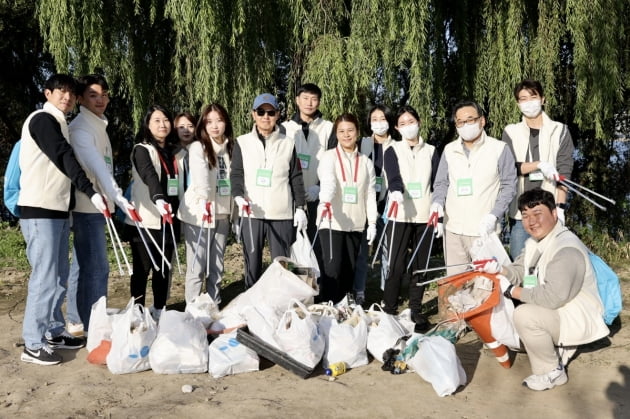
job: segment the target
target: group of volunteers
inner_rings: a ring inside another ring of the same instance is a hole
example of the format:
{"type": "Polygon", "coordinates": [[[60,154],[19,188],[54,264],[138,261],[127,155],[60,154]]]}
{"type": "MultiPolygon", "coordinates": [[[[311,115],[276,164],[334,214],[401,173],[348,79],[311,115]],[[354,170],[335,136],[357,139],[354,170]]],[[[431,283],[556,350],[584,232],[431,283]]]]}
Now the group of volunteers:
{"type": "Polygon", "coordinates": [[[219,304],[226,242],[231,229],[243,245],[245,287],[251,287],[262,274],[263,249],[267,240],[272,258],[289,255],[297,233],[309,235],[321,271],[318,300],[338,302],[351,292],[358,304],[364,303],[370,246],[379,242],[384,312],[397,314],[402,285],[407,283],[411,316],[420,334],[432,327],[421,309],[424,290],[421,276],[412,273],[427,266],[434,238],[442,239],[448,275],[466,270],[473,241],[499,230],[506,211],[510,217],[512,266],[500,266],[495,260],[478,267],[485,272],[505,274],[502,286],[510,296],[521,301],[514,314],[516,328],[529,355],[534,374],[523,382],[538,391],[566,382],[565,359],[555,351],[602,338],[609,332],[601,320],[601,302],[594,287],[594,277],[585,246],[563,225],[567,192],[557,181],[572,174],[573,143],[566,125],[551,120],[543,110],[544,88],[535,80],[524,80],[514,88],[514,98],[523,115],[521,122],[506,127],[501,141],[485,133],[486,117],[475,101],[460,101],[451,114],[458,136],[440,153],[419,135],[422,117],[408,104],[393,111],[380,103],[369,110],[364,128],[370,135],[360,138],[361,124],[355,115],[343,113],[331,123],[320,113],[321,88],[311,83],[298,87],[295,99],[297,111],[292,118],[280,124],[280,106],[272,93],[259,94],[252,103],[252,130],[236,138],[227,109],[215,102],[204,107],[198,119],[187,111],[173,118],[165,108],[154,104],[147,111],[131,155],[132,177],[129,200],[113,178],[113,153],[107,131],[108,84],[100,74],[77,79],[58,73],[45,82],[45,106],[28,117],[22,129],[20,220],[31,268],[23,329],[25,345],[21,360],[47,366],[63,361],[56,349],[81,348],[85,341],[68,333],[61,308],[68,288],[68,324],[79,323],[88,331],[92,304],[107,293],[109,269],[106,249],[105,218],[116,204],[125,213],[132,256],[131,295],[144,306],[149,273],[153,292],[152,316],[157,320],[168,299],[176,243],[182,230],[186,252],[185,294],[186,304],[205,291],[219,304]],[[79,113],[68,126],[65,119],[78,100],[79,113]],[[74,234],[72,266],[67,255],[70,229],[74,234]]]}

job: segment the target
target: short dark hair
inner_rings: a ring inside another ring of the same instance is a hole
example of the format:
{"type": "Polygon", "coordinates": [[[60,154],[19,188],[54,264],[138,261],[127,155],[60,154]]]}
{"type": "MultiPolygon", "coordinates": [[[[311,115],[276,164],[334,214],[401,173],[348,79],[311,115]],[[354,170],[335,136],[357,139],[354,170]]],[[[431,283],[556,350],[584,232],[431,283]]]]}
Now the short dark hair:
{"type": "Polygon", "coordinates": [[[533,208],[541,204],[547,206],[552,212],[556,207],[556,203],[553,194],[548,191],[544,190],[540,188],[536,188],[525,192],[518,198],[518,208],[521,212],[528,208],[533,208]]]}
{"type": "Polygon", "coordinates": [[[397,109],[395,117],[395,124],[397,127],[398,123],[398,119],[405,113],[410,113],[414,118],[420,122],[420,118],[418,113],[412,106],[408,105],[404,105],[397,109]]]}
{"type": "Polygon", "coordinates": [[[513,93],[516,100],[518,101],[519,97],[518,96],[520,91],[527,90],[531,94],[536,94],[541,97],[545,96],[544,95],[543,87],[539,81],[530,79],[525,79],[516,85],[513,93]]]}
{"type": "Polygon", "coordinates": [[[89,74],[91,75],[86,75],[78,78],[77,83],[78,81],[76,95],[82,96],[88,87],[95,84],[100,86],[104,91],[109,91],[109,87],[106,79],[102,75],[98,74],[89,74]]]}
{"type": "Polygon", "coordinates": [[[393,123],[393,115],[391,110],[388,106],[381,104],[377,104],[372,107],[368,112],[366,119],[366,126],[369,133],[372,133],[371,126],[371,117],[373,113],[377,110],[382,111],[386,119],[389,126],[388,130],[388,134],[392,135],[393,123]]]}
{"type": "Polygon", "coordinates": [[[64,90],[68,90],[76,95],[77,89],[77,82],[74,77],[67,74],[55,74],[48,78],[45,83],[44,88],[48,90],[52,91],[56,89],[64,90]]]}
{"type": "Polygon", "coordinates": [[[142,126],[139,135],[139,140],[142,142],[154,143],[155,141],[154,137],[149,128],[149,123],[152,115],[155,111],[159,111],[163,113],[167,118],[170,121],[171,129],[166,139],[166,143],[173,144],[177,143],[175,132],[173,120],[171,113],[165,108],[160,105],[154,104],[148,108],[143,118],[142,126]]]}
{"type": "Polygon", "coordinates": [[[322,93],[321,89],[316,84],[310,83],[306,83],[297,88],[296,97],[303,93],[309,93],[317,95],[319,99],[321,99],[322,93]]]}
{"type": "Polygon", "coordinates": [[[350,113],[344,113],[339,116],[336,119],[333,126],[332,132],[336,135],[336,131],[338,126],[341,122],[350,122],[354,124],[357,130],[357,133],[360,132],[360,128],[359,123],[357,117],[350,113]]]}
{"type": "Polygon", "coordinates": [[[483,108],[476,102],[471,100],[461,100],[454,105],[452,112],[452,117],[453,123],[456,119],[456,114],[458,110],[464,107],[471,107],[475,108],[476,112],[477,112],[478,116],[485,116],[483,108]]]}

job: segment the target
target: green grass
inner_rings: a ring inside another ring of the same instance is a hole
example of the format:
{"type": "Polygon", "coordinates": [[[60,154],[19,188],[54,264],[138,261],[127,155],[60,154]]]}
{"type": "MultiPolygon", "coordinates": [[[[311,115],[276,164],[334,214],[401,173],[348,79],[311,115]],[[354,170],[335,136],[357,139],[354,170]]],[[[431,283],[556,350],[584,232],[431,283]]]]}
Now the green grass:
{"type": "Polygon", "coordinates": [[[21,271],[26,271],[30,269],[26,256],[26,245],[20,230],[18,226],[12,226],[7,222],[0,222],[0,234],[1,238],[0,243],[0,268],[12,268],[21,271]]]}

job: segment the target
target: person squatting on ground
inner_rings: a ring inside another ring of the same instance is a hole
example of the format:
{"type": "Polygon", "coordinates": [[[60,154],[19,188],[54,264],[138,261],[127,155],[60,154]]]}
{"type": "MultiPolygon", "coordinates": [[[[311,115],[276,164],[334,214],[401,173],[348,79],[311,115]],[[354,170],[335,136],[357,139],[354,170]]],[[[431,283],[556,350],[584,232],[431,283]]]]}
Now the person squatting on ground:
{"type": "Polygon", "coordinates": [[[85,346],[85,340],[71,336],[65,329],[65,320],[61,309],[65,296],[69,270],[68,250],[69,246],[69,212],[74,204],[71,190],[73,186],[90,197],[90,201],[98,211],[105,211],[106,205],[101,195],[97,193],[76,159],[68,141],[69,137],[66,115],[75,107],[76,81],[69,75],[55,74],[46,81],[44,88],[46,102],[41,110],[31,113],[23,125],[21,135],[22,141],[19,157],[20,175],[20,194],[18,203],[21,214],[20,225],[26,244],[26,254],[32,270],[29,278],[22,332],[25,346],[21,356],[21,361],[45,365],[53,365],[62,362],[62,357],[55,349],[77,349],[85,346]]]}
{"type": "MultiPolygon", "coordinates": [[[[68,329],[71,333],[83,332],[88,330],[92,305],[102,296],[107,296],[108,288],[109,266],[107,253],[106,222],[104,215],[94,207],[89,196],[75,189],[75,206],[72,212],[73,254],[68,283],[67,305],[68,329]],[[78,319],[71,317],[73,301],[78,310],[78,319]]],[[[125,213],[134,207],[123,197],[123,192],[116,182],[113,175],[114,167],[112,147],[106,130],[108,121],[104,114],[109,102],[109,87],[103,76],[94,74],[81,77],[78,81],[77,99],[80,106],[80,112],[69,126],[70,143],[77,159],[96,190],[107,197],[107,205],[111,214],[114,209],[114,204],[118,205],[125,213]]]]}
{"type": "Polygon", "coordinates": [[[466,270],[464,265],[471,262],[470,250],[477,238],[486,236],[497,230],[497,220],[503,216],[515,194],[516,182],[516,172],[513,154],[505,143],[487,135],[484,130],[486,122],[482,109],[475,101],[462,101],[455,105],[453,112],[453,120],[457,130],[458,138],[446,145],[441,157],[434,185],[433,201],[430,212],[445,213],[444,253],[446,265],[462,265],[447,268],[448,277],[466,270]]]}
{"type": "Polygon", "coordinates": [[[252,131],[237,138],[233,151],[230,176],[232,192],[240,217],[240,235],[242,239],[245,264],[245,285],[248,289],[257,281],[262,273],[262,259],[265,236],[268,240],[272,259],[278,256],[289,256],[291,245],[295,238],[294,225],[300,230],[306,230],[308,221],[305,211],[305,196],[302,172],[294,141],[282,133],[277,124],[280,114],[276,98],[267,92],[254,98],[252,114],[254,124],[252,131]]]}
{"type": "MultiPolygon", "coordinates": [[[[413,276],[406,270],[410,253],[413,252],[427,228],[432,228],[427,234],[434,234],[439,238],[442,233],[442,227],[438,220],[439,214],[434,215],[435,223],[429,224],[432,188],[439,161],[439,156],[434,146],[425,143],[419,133],[420,119],[416,110],[410,106],[403,106],[396,112],[396,127],[403,140],[395,143],[385,152],[385,170],[388,179],[389,199],[389,206],[397,205],[397,211],[387,224],[387,237],[391,244],[391,261],[383,295],[384,311],[391,314],[398,314],[398,301],[401,285],[406,280],[409,284],[409,306],[412,320],[416,323],[416,331],[421,333],[427,330],[430,325],[426,317],[421,314],[422,299],[425,287],[416,285],[423,276],[417,275],[413,276]]],[[[431,236],[424,238],[411,264],[411,272],[424,268],[429,263],[431,236]]]]}
{"type": "MultiPolygon", "coordinates": [[[[169,267],[165,262],[171,262],[176,244],[173,241],[169,226],[162,219],[172,217],[177,211],[184,188],[183,181],[183,160],[185,153],[177,144],[177,140],[174,134],[171,116],[166,109],[158,105],[152,105],[144,116],[139,138],[140,142],[135,145],[131,154],[133,183],[131,192],[132,202],[136,207],[139,216],[158,246],[155,246],[145,230],[131,229],[130,240],[133,262],[133,272],[130,283],[131,294],[138,304],[145,305],[145,298],[148,275],[152,271],[151,279],[153,295],[153,304],[149,309],[154,319],[158,320],[168,298],[170,271],[169,267]],[[151,252],[150,256],[142,240],[143,236],[151,252]],[[164,261],[161,254],[163,248],[164,261]],[[154,266],[151,256],[155,262],[154,266]]],[[[179,237],[179,221],[173,218],[174,237],[179,237]]],[[[126,217],[125,224],[134,225],[133,219],[126,217]]]]}
{"type": "Polygon", "coordinates": [[[506,296],[522,302],[514,311],[514,325],[527,352],[533,374],[523,380],[523,384],[533,390],[546,390],[568,382],[565,368],[570,358],[575,352],[575,346],[592,342],[608,335],[609,331],[603,320],[603,306],[599,295],[595,276],[586,247],[576,235],[563,226],[557,215],[557,208],[552,193],[541,189],[525,191],[518,199],[518,208],[521,212],[524,230],[531,236],[526,242],[524,250],[511,265],[501,266],[495,261],[485,264],[480,270],[490,273],[500,273],[501,288],[506,296]]]}
{"type": "Polygon", "coordinates": [[[322,249],[323,265],[318,301],[332,301],[337,304],[347,293],[352,291],[355,267],[361,241],[367,220],[366,240],[371,244],[376,236],[376,222],[377,216],[374,167],[370,159],[358,150],[359,123],[355,116],[347,113],[338,117],[335,121],[333,129],[339,143],[334,149],[326,151],[322,156],[318,170],[320,185],[318,214],[319,238],[322,249]]]}
{"type": "MultiPolygon", "coordinates": [[[[387,179],[384,168],[384,152],[395,142],[392,138],[393,126],[393,117],[390,109],[383,105],[375,105],[369,110],[367,118],[367,125],[371,136],[362,138],[360,142],[360,152],[368,157],[373,162],[375,173],[375,188],[377,199],[377,210],[379,215],[377,219],[377,238],[381,235],[384,224],[381,216],[385,209],[387,193],[387,179]]],[[[362,304],[365,300],[365,291],[368,273],[368,254],[369,246],[365,237],[367,229],[362,239],[354,276],[355,303],[362,304]]],[[[387,242],[383,241],[380,248],[381,256],[381,285],[383,289],[386,276],[387,252],[387,242]]]]}
{"type": "Polygon", "coordinates": [[[551,120],[547,114],[542,110],[545,100],[543,89],[539,81],[532,80],[525,80],[516,85],[513,93],[523,117],[521,122],[506,126],[501,139],[509,146],[515,156],[518,179],[516,195],[509,208],[510,235],[510,253],[513,260],[520,254],[528,236],[523,227],[517,205],[518,197],[524,192],[539,187],[553,193],[558,207],[557,214],[560,221],[564,226],[565,222],[564,210],[567,198],[566,188],[556,184],[559,175],[570,178],[574,163],[573,156],[574,146],[568,127],[564,124],[551,120]]]}
{"type": "Polygon", "coordinates": [[[231,159],[234,146],[232,125],[228,114],[224,107],[216,103],[204,107],[195,134],[196,140],[188,145],[189,172],[189,183],[178,211],[178,217],[183,223],[186,251],[186,264],[185,299],[187,304],[202,293],[203,287],[217,304],[221,302],[220,289],[223,273],[225,247],[230,228],[230,217],[232,213],[232,202],[230,182],[231,159]]]}

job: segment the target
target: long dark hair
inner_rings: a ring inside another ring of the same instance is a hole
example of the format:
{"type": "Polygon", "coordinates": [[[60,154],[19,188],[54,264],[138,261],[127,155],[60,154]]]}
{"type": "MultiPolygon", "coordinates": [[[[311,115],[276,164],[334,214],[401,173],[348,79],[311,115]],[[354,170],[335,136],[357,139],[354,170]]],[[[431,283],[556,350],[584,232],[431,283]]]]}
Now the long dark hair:
{"type": "Polygon", "coordinates": [[[148,108],[143,119],[142,125],[138,137],[138,142],[147,142],[156,145],[156,141],[151,132],[149,128],[149,124],[152,114],[156,111],[160,111],[166,116],[170,123],[171,129],[166,139],[165,144],[176,144],[178,140],[175,133],[173,120],[170,112],[160,105],[154,104],[148,108]]]}
{"type": "Polygon", "coordinates": [[[204,146],[206,155],[210,168],[214,168],[217,164],[217,158],[212,145],[212,141],[205,128],[208,116],[212,111],[217,112],[225,124],[225,130],[223,135],[227,143],[226,147],[228,155],[231,159],[234,146],[233,135],[233,129],[230,117],[226,109],[221,105],[217,103],[211,103],[204,108],[201,114],[195,130],[195,138],[199,140],[204,146]]]}

